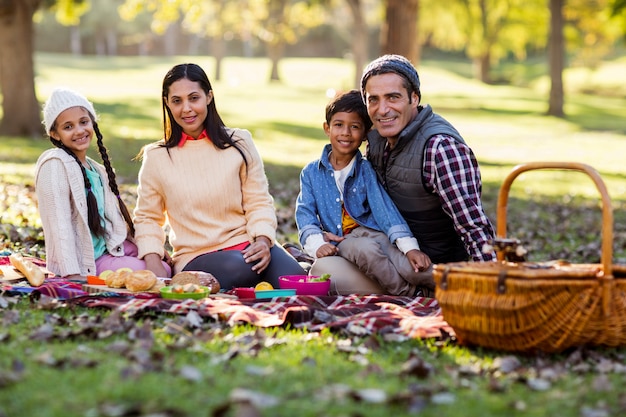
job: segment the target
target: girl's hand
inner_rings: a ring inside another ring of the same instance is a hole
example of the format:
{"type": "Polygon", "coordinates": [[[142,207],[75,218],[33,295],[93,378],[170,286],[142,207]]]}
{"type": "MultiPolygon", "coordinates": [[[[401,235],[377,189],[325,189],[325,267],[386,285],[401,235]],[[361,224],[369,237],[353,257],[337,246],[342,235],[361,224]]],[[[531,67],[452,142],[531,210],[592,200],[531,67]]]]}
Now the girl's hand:
{"type": "Polygon", "coordinates": [[[246,249],[242,250],[243,258],[246,263],[254,263],[251,269],[259,274],[265,270],[269,266],[271,259],[271,255],[270,251],[271,243],[270,239],[264,236],[260,236],[255,239],[255,242],[251,243],[246,249]]]}
{"type": "Polygon", "coordinates": [[[74,274],[63,277],[63,278],[69,281],[87,281],[87,277],[79,274],[74,274]]]}

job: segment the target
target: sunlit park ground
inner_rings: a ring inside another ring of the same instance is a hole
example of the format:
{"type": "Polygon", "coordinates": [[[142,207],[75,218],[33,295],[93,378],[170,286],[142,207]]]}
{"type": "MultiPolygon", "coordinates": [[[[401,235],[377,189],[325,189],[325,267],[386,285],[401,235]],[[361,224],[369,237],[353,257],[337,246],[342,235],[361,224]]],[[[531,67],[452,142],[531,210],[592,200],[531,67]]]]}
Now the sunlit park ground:
{"type": "MultiPolygon", "coordinates": [[[[519,85],[486,85],[471,79],[471,66],[466,62],[425,59],[419,69],[424,103],[429,103],[461,131],[481,162],[485,183],[499,183],[510,167],[520,162],[538,160],[573,160],[589,163],[605,174],[613,195],[618,197],[624,194],[626,184],[620,176],[626,172],[621,153],[608,151],[619,149],[626,133],[625,88],[622,81],[626,60],[622,58],[605,64],[595,71],[574,68],[565,73],[567,120],[545,117],[549,85],[546,76],[540,74],[541,65],[536,63],[505,66],[498,70],[519,85]]],[[[227,125],[250,129],[263,157],[269,166],[300,167],[317,156],[326,140],[321,128],[325,106],[332,92],[353,88],[354,67],[351,61],[335,59],[284,59],[280,65],[281,82],[268,82],[270,66],[268,59],[227,58],[223,61],[221,81],[214,82],[216,103],[227,125]]],[[[132,183],[139,164],[129,162],[144,144],[162,137],[161,110],[159,99],[162,77],[172,65],[183,62],[198,62],[214,80],[214,60],[210,57],[166,57],[85,58],[62,55],[37,54],[36,59],[36,86],[38,98],[43,102],[54,86],[65,85],[83,92],[93,101],[101,117],[101,125],[119,172],[132,183]]],[[[33,154],[22,146],[2,147],[1,162],[32,162],[41,147],[34,145],[33,154]]],[[[15,144],[26,144],[17,138],[15,144]]]]}

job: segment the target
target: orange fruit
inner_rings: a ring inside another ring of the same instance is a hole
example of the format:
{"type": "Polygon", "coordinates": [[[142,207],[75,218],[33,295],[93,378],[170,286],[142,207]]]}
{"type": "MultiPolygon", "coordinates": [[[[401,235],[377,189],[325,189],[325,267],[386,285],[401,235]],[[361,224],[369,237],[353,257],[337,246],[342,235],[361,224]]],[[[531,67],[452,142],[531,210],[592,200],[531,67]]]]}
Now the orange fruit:
{"type": "Polygon", "coordinates": [[[261,282],[260,282],[254,287],[255,291],[269,290],[273,290],[274,289],[272,285],[270,283],[263,281],[261,282]]]}

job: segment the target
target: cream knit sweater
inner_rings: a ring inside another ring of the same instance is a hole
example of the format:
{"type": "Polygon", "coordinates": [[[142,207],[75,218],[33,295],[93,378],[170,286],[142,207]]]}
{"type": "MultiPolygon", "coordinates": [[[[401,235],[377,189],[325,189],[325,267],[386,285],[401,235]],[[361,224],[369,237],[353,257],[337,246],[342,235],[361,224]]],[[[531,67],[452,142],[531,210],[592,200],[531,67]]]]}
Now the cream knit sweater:
{"type": "Polygon", "coordinates": [[[139,174],[138,201],[134,212],[135,236],[140,258],[150,253],[164,254],[165,230],[166,223],[170,225],[169,240],[174,250],[175,273],[181,271],[185,265],[199,255],[234,245],[246,241],[252,242],[258,236],[266,236],[274,243],[277,224],[276,214],[261,158],[248,131],[239,129],[229,130],[245,154],[248,163],[247,168],[240,154],[235,148],[219,149],[206,139],[186,142],[184,146],[167,149],[154,144],[144,148],[142,165],[139,174]]]}
{"type": "MultiPolygon", "coordinates": [[[[75,159],[59,148],[45,150],[37,161],[35,175],[37,202],[44,232],[47,268],[56,275],[63,276],[78,274],[84,276],[96,274],[93,243],[88,223],[87,203],[84,182],[81,170],[75,159]]],[[[116,197],[109,188],[108,178],[103,166],[89,158],[90,162],[98,171],[102,180],[104,189],[106,244],[107,250],[112,256],[124,256],[123,243],[127,235],[127,226],[121,214],[116,197]]]]}

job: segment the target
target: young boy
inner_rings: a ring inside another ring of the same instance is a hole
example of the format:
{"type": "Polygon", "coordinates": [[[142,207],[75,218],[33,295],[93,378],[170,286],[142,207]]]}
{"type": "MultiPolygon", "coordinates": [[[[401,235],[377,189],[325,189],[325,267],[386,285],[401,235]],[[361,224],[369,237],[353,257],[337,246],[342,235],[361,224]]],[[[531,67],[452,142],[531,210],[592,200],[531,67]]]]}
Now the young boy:
{"type": "Polygon", "coordinates": [[[320,159],[309,163],[302,171],[300,177],[300,192],[297,199],[295,212],[300,242],[305,252],[316,258],[338,255],[353,263],[369,278],[377,282],[384,291],[393,295],[415,295],[419,290],[435,288],[431,278],[427,283],[419,272],[428,269],[431,264],[430,259],[421,251],[407,224],[378,180],[372,167],[358,149],[372,125],[359,91],[353,90],[335,97],[326,107],[326,120],[322,126],[330,141],[324,148],[320,159]]]}

